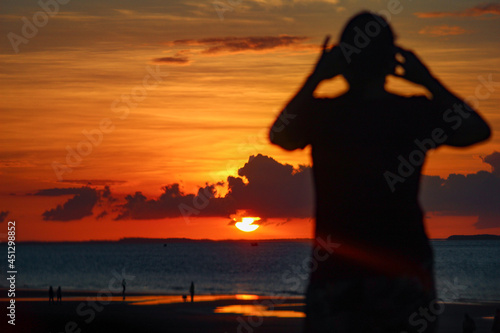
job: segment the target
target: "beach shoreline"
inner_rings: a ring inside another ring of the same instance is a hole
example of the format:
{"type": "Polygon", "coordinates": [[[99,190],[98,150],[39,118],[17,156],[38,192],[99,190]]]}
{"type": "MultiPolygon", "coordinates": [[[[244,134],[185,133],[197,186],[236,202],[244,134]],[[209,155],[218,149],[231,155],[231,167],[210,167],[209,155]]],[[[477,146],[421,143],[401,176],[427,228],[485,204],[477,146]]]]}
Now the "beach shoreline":
{"type": "MultiPolygon", "coordinates": [[[[62,304],[49,304],[48,299],[48,291],[36,289],[18,289],[16,293],[16,326],[8,324],[8,316],[3,316],[0,326],[2,332],[49,332],[53,333],[104,332],[206,332],[227,332],[244,333],[257,332],[298,333],[302,331],[304,303],[303,297],[280,297],[249,295],[195,295],[194,302],[184,302],[180,294],[147,293],[128,292],[124,301],[120,294],[107,295],[99,291],[63,290],[62,304]],[[265,308],[272,311],[264,311],[265,308]]],[[[441,303],[440,313],[434,317],[439,317],[440,333],[460,332],[464,314],[468,313],[475,321],[478,328],[476,332],[490,332],[495,309],[500,307],[500,302],[478,301],[441,303]]],[[[0,304],[9,305],[7,298],[2,297],[0,304]]],[[[7,296],[7,289],[2,288],[0,294],[7,296]]]]}

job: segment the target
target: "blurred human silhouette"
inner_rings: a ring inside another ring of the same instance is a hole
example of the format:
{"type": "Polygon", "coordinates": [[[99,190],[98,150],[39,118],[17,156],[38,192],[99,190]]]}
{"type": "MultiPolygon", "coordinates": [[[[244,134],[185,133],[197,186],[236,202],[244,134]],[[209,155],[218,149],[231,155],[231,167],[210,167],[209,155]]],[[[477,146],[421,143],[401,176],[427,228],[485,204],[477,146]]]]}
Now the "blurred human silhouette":
{"type": "Polygon", "coordinates": [[[125,299],[126,283],[126,281],[124,278],[122,281],[122,295],[124,301],[125,299]]]}
{"type": "Polygon", "coordinates": [[[182,298],[185,303],[187,300],[187,295],[184,294],[183,296],[182,294],[182,298]]]}
{"type": "Polygon", "coordinates": [[[463,333],[474,333],[476,330],[476,326],[474,320],[470,317],[468,313],[465,313],[462,327],[463,327],[463,333]]]}
{"type": "Polygon", "coordinates": [[[491,330],[494,333],[500,333],[500,309],[496,309],[496,310],[493,323],[491,330]]]}
{"type": "Polygon", "coordinates": [[[50,284],[49,289],[49,303],[55,303],[54,300],[54,293],[53,288],[50,284]]]}
{"type": "Polygon", "coordinates": [[[306,316],[304,332],[435,332],[437,317],[422,318],[419,308],[428,309],[436,298],[433,271],[433,255],[423,225],[423,215],[418,200],[419,181],[427,150],[443,145],[462,147],[483,141],[490,136],[490,128],[473,109],[443,86],[412,51],[396,45],[391,27],[381,16],[367,12],[363,12],[350,19],[343,31],[338,45],[329,47],[329,36],[325,39],[320,57],[314,69],[303,85],[278,116],[270,131],[270,141],[287,150],[301,149],[311,144],[316,205],[315,246],[312,258],[313,264],[306,296],[306,316]],[[430,96],[402,96],[386,91],[385,84],[388,74],[426,88],[430,96]],[[313,95],[320,82],[342,75],[350,88],[335,98],[318,98],[313,95]],[[417,316],[411,325],[408,318],[416,312],[417,316]]]}
{"type": "Polygon", "coordinates": [[[194,296],[195,290],[194,283],[192,280],[190,287],[191,302],[195,301],[194,300],[194,296]]]}
{"type": "Polygon", "coordinates": [[[61,288],[59,285],[56,292],[57,301],[58,303],[62,303],[62,293],[61,288]]]}

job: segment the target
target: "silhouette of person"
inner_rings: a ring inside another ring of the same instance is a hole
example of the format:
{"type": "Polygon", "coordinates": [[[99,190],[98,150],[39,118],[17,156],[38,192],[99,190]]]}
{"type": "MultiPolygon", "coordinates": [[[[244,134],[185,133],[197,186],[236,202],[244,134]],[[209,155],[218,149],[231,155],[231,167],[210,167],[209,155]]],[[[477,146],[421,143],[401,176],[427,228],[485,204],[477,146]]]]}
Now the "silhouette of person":
{"type": "Polygon", "coordinates": [[[500,333],[500,309],[496,309],[496,310],[492,327],[491,331],[494,333],[500,333]]]}
{"type": "Polygon", "coordinates": [[[124,301],[125,299],[126,283],[126,281],[124,278],[122,281],[122,295],[124,301]]]}
{"type": "Polygon", "coordinates": [[[61,288],[59,285],[56,292],[57,301],[58,303],[62,303],[62,293],[61,288]]]}
{"type": "MultiPolygon", "coordinates": [[[[423,214],[418,201],[419,181],[427,150],[443,145],[463,147],[485,140],[490,136],[490,128],[474,110],[440,83],[414,53],[395,44],[392,29],[384,18],[369,12],[362,12],[351,19],[344,28],[338,45],[329,47],[329,35],[325,39],[319,59],[313,71],[300,89],[281,112],[270,130],[270,141],[289,151],[311,146],[315,192],[315,249],[312,256],[313,264],[306,294],[306,315],[304,332],[414,332],[416,327],[409,324],[409,317],[420,308],[427,309],[436,296],[433,273],[433,254],[423,226],[423,214]],[[387,75],[395,76],[426,88],[430,96],[402,96],[389,92],[384,88],[387,75]],[[313,95],[320,82],[342,75],[349,85],[347,91],[334,98],[318,98],[313,95]]],[[[419,332],[435,332],[436,320],[433,316],[419,332]]]]}
{"type": "Polygon", "coordinates": [[[49,289],[49,303],[55,303],[54,300],[54,293],[53,288],[50,284],[49,289]]]}
{"type": "Polygon", "coordinates": [[[191,302],[195,301],[194,300],[194,298],[195,290],[194,283],[192,280],[190,287],[190,288],[191,302]]]}
{"type": "Polygon", "coordinates": [[[463,333],[472,333],[476,331],[476,326],[474,320],[467,314],[469,313],[465,313],[462,327],[463,327],[463,333]]]}

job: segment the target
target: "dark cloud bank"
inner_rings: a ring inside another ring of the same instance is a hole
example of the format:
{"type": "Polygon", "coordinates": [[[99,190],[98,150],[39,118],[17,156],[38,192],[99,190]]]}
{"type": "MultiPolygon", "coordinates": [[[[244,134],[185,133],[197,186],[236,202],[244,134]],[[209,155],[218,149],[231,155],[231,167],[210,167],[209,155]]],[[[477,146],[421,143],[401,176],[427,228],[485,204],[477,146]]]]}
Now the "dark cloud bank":
{"type": "Polygon", "coordinates": [[[69,221],[82,219],[82,218],[93,215],[93,211],[94,207],[105,201],[111,202],[115,201],[111,196],[110,188],[106,185],[103,190],[99,190],[87,186],[79,188],[56,188],[40,190],[32,195],[39,196],[52,196],[75,195],[62,205],[58,205],[56,208],[45,211],[42,215],[44,221],[69,221]]]}
{"type": "MultiPolygon", "coordinates": [[[[313,215],[313,195],[311,167],[303,166],[296,168],[288,164],[281,164],[270,157],[260,155],[250,157],[248,161],[238,172],[238,177],[229,176],[226,181],[229,191],[224,197],[217,196],[216,188],[225,183],[207,184],[200,188],[196,194],[185,194],[176,183],[164,186],[162,195],[157,198],[148,198],[140,192],[126,196],[124,204],[114,205],[118,213],[113,219],[117,220],[132,219],[136,220],[157,219],[180,217],[228,217],[240,210],[246,210],[265,218],[307,218],[313,215]]],[[[492,171],[480,171],[470,175],[452,174],[446,179],[436,176],[423,176],[421,199],[425,211],[442,215],[461,216],[478,216],[477,229],[500,227],[500,153],[495,152],[483,158],[483,162],[491,165],[492,171]]],[[[77,220],[93,214],[93,207],[101,205],[102,201],[114,202],[108,187],[103,190],[98,190],[88,187],[47,189],[38,191],[35,195],[44,195],[49,196],[75,194],[66,203],[43,213],[44,220],[64,221],[77,220]]],[[[109,213],[105,211],[95,216],[100,219],[109,213]]]]}
{"type": "Polygon", "coordinates": [[[483,162],[489,164],[492,168],[492,172],[482,171],[472,174],[465,175],[459,174],[451,174],[446,180],[437,176],[424,176],[422,182],[421,202],[426,211],[438,212],[443,215],[470,216],[478,216],[478,221],[475,225],[477,229],[493,228],[500,227],[500,153],[495,152],[483,158],[483,162]]]}

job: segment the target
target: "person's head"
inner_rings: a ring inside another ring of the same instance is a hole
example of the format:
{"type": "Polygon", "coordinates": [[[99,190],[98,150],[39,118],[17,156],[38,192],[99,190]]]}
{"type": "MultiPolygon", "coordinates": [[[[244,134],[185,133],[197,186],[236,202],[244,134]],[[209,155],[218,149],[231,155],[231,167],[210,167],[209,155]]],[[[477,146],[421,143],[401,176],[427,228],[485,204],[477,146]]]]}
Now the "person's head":
{"type": "Polygon", "coordinates": [[[395,38],[392,30],[387,21],[382,17],[376,14],[364,11],[358,14],[349,20],[340,36],[339,45],[344,55],[347,65],[344,76],[351,84],[373,79],[383,77],[394,72],[396,65],[395,57],[396,49],[394,43],[395,38]]]}

